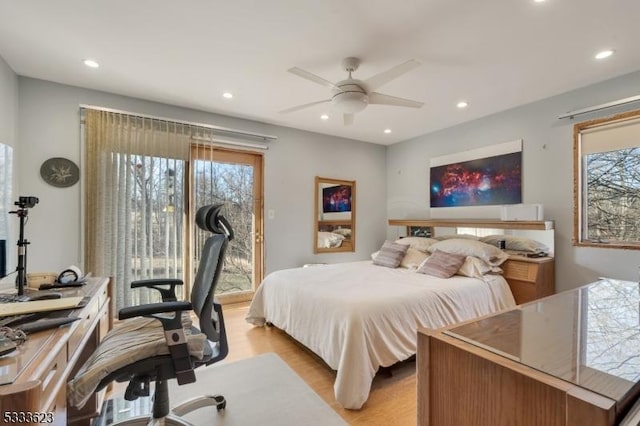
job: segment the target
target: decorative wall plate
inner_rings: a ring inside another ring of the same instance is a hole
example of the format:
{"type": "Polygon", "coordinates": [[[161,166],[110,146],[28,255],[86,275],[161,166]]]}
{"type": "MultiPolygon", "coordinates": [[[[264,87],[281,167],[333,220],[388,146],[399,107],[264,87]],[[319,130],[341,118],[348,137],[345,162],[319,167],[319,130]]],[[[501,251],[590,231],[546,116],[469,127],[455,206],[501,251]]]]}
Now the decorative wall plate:
{"type": "Polygon", "coordinates": [[[41,177],[49,184],[56,187],[68,187],[74,185],[79,179],[79,168],[74,162],[68,159],[59,157],[55,157],[47,160],[41,165],[40,172],[41,177]]]}

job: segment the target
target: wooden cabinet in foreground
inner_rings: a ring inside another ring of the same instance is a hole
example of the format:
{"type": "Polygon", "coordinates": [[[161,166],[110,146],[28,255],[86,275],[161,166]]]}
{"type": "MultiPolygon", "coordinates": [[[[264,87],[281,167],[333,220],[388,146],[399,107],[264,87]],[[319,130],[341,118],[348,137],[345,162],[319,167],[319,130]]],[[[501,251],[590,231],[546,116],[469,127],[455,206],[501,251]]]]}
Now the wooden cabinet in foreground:
{"type": "Polygon", "coordinates": [[[420,329],[418,335],[417,370],[418,426],[489,426],[512,425],[578,426],[612,426],[620,423],[640,396],[640,373],[636,359],[640,359],[640,334],[638,328],[640,317],[640,295],[638,283],[604,279],[596,283],[519,306],[512,310],[459,324],[440,330],[420,329]]]}

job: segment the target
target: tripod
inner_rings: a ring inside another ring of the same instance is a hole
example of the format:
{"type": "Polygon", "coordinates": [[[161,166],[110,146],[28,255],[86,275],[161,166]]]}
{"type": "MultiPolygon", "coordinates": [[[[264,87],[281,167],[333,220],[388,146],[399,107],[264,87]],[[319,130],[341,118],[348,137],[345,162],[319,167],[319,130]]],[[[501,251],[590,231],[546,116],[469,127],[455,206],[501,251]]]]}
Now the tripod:
{"type": "Polygon", "coordinates": [[[26,275],[27,253],[27,245],[30,244],[24,237],[24,230],[25,220],[28,214],[28,210],[25,208],[21,208],[16,211],[11,211],[10,213],[15,214],[20,218],[19,239],[17,243],[18,247],[18,264],[16,269],[17,273],[16,281],[18,290],[18,295],[23,295],[26,284],[26,275]]]}
{"type": "Polygon", "coordinates": [[[17,273],[16,283],[18,291],[18,295],[23,295],[26,284],[27,250],[27,245],[30,244],[24,237],[24,233],[25,221],[28,215],[28,208],[33,207],[39,202],[38,198],[34,197],[19,197],[19,201],[13,203],[19,207],[16,211],[10,211],[9,214],[15,214],[20,218],[19,227],[19,238],[17,243],[18,249],[18,264],[16,269],[17,273]]]}

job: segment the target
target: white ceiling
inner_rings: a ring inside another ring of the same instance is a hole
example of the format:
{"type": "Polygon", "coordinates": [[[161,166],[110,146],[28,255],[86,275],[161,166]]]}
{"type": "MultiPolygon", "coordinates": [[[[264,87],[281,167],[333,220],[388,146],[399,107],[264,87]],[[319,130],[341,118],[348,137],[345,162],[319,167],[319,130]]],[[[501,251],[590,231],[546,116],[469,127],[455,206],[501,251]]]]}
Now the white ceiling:
{"type": "Polygon", "coordinates": [[[640,69],[640,24],[640,0],[548,0],[540,4],[530,0],[252,0],[133,0],[0,0],[0,54],[17,74],[186,107],[381,144],[390,144],[640,69]],[[347,77],[339,63],[346,56],[358,56],[363,62],[353,76],[362,80],[412,58],[423,65],[378,89],[382,93],[425,102],[421,109],[371,105],[356,115],[353,126],[344,126],[340,115],[324,104],[283,116],[279,110],[329,97],[331,90],[286,72],[294,65],[334,82],[347,77]],[[617,52],[607,60],[595,61],[594,53],[607,47],[617,52]],[[102,65],[97,69],[86,68],[81,62],[92,57],[102,65]],[[468,100],[469,106],[465,111],[455,108],[459,100],[468,100]],[[221,96],[225,90],[236,95],[230,101],[221,96]],[[323,112],[332,116],[327,122],[318,119],[323,112]],[[392,128],[392,134],[383,134],[384,128],[392,128]]]}

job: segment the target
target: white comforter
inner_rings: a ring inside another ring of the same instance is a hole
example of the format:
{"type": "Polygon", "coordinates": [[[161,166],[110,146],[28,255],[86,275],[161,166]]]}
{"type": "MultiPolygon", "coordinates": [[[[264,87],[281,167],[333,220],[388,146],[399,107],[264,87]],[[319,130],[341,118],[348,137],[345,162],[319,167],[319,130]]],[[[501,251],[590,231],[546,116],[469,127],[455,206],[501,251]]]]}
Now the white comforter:
{"type": "Polygon", "coordinates": [[[260,326],[270,322],[306,346],[322,358],[337,374],[334,386],[335,398],[347,409],[360,409],[367,399],[373,377],[380,366],[388,366],[408,358],[417,352],[417,327],[437,328],[515,306],[513,297],[505,280],[500,276],[487,276],[484,280],[459,276],[442,279],[400,268],[394,269],[373,265],[371,261],[363,261],[277,271],[268,275],[257,289],[246,318],[248,322],[260,326]]]}

